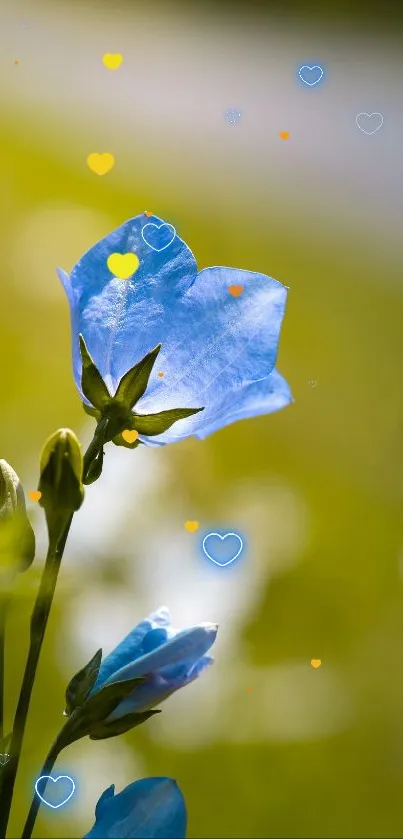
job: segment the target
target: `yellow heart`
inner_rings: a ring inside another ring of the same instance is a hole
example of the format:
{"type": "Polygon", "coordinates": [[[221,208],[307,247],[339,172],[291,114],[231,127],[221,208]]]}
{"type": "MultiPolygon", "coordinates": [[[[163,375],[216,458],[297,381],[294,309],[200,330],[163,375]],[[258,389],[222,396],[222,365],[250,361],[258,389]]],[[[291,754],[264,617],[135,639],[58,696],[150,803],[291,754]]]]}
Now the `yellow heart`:
{"type": "Polygon", "coordinates": [[[94,172],[99,175],[104,175],[113,168],[115,161],[114,156],[110,153],[90,153],[87,158],[87,163],[90,169],[94,172]]]}
{"type": "Polygon", "coordinates": [[[119,279],[125,280],[132,276],[137,270],[140,264],[139,259],[135,253],[129,253],[124,254],[114,253],[109,256],[107,260],[107,265],[112,274],[119,279]]]}
{"type": "Polygon", "coordinates": [[[313,667],[316,669],[320,667],[321,665],[321,660],[319,659],[312,659],[310,663],[311,663],[312,667],[313,667]]]}
{"type": "Polygon", "coordinates": [[[199,522],[197,521],[186,521],[184,525],[185,529],[189,532],[195,532],[199,527],[199,522]]]}
{"type": "Polygon", "coordinates": [[[42,493],[39,491],[33,491],[33,490],[28,492],[28,497],[34,502],[36,502],[40,500],[42,493]]]}
{"type": "Polygon", "coordinates": [[[137,431],[135,430],[125,430],[122,432],[122,436],[125,441],[129,443],[134,443],[136,439],[137,439],[139,435],[137,431]]]}
{"type": "Polygon", "coordinates": [[[105,67],[111,70],[117,69],[120,65],[122,63],[123,57],[121,54],[104,54],[102,59],[105,67]]]}

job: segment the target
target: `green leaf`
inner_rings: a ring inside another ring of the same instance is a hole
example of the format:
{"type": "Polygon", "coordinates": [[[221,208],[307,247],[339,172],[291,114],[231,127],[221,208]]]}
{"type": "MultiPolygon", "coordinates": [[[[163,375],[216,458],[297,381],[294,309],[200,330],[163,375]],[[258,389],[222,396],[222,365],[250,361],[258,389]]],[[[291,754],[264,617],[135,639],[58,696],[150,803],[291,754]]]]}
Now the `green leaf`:
{"type": "Polygon", "coordinates": [[[66,710],[68,716],[78,707],[82,705],[96,682],[102,658],[102,649],[99,649],[93,657],[71,680],[66,690],[66,710]]]}
{"type": "Polygon", "coordinates": [[[82,708],[82,712],[91,728],[94,723],[102,722],[112,713],[122,700],[136,689],[136,688],[146,680],[141,677],[108,684],[87,700],[82,708]]]}
{"type": "Polygon", "coordinates": [[[141,435],[151,436],[158,435],[166,431],[178,420],[186,418],[203,410],[205,408],[189,409],[179,409],[164,410],[156,414],[144,415],[133,414],[132,424],[132,428],[138,431],[141,435]]]}
{"type": "Polygon", "coordinates": [[[85,341],[81,333],[79,337],[81,357],[82,359],[82,375],[81,384],[83,393],[95,408],[101,411],[110,404],[111,397],[99,371],[87,349],[85,341]]]}
{"type": "Polygon", "coordinates": [[[162,712],[159,710],[153,710],[139,713],[133,713],[126,715],[121,718],[112,721],[108,723],[98,724],[92,727],[91,728],[89,736],[91,740],[103,740],[126,732],[148,720],[151,717],[162,712]]]}
{"type": "Polygon", "coordinates": [[[142,397],[146,390],[151,372],[162,345],[158,344],[155,348],[148,353],[143,359],[126,373],[121,379],[114,397],[113,398],[124,404],[130,411],[138,401],[142,397]]]}

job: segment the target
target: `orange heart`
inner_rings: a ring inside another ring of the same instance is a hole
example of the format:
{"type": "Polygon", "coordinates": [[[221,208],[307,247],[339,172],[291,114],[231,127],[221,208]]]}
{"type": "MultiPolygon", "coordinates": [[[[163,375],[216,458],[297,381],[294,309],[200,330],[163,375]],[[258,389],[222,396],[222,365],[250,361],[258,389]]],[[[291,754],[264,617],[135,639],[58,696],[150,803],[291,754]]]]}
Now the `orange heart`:
{"type": "Polygon", "coordinates": [[[197,521],[186,521],[184,525],[185,529],[189,532],[191,533],[197,531],[199,527],[199,522],[197,521]]]}
{"type": "Polygon", "coordinates": [[[236,297],[240,296],[243,292],[244,290],[244,286],[242,285],[230,285],[232,286],[228,286],[228,290],[231,295],[235,297],[236,297]]]}
{"type": "Polygon", "coordinates": [[[312,667],[313,667],[316,669],[320,667],[321,665],[321,659],[312,659],[310,663],[311,663],[312,667]]]}
{"type": "Polygon", "coordinates": [[[159,372],[158,375],[161,379],[164,375],[164,374],[163,372],[159,372]]]}
{"type": "Polygon", "coordinates": [[[134,430],[124,430],[122,433],[122,438],[128,443],[134,443],[135,441],[138,437],[139,436],[138,431],[134,430]]]}
{"type": "Polygon", "coordinates": [[[284,140],[288,139],[290,135],[290,133],[286,131],[281,131],[280,134],[280,138],[284,140]]]}
{"type": "Polygon", "coordinates": [[[153,213],[149,211],[145,211],[145,215],[148,217],[150,217],[154,214],[153,213]]]}
{"type": "Polygon", "coordinates": [[[34,502],[36,502],[40,500],[42,493],[39,491],[35,491],[33,490],[28,492],[28,497],[34,502]]]}

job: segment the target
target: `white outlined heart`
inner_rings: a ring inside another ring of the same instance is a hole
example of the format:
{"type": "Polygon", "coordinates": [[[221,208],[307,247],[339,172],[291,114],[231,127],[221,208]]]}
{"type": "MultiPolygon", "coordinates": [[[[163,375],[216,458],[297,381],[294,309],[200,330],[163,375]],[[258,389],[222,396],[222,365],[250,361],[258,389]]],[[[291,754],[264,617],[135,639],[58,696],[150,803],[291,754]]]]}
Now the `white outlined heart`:
{"type": "Polygon", "coordinates": [[[364,133],[370,135],[374,133],[382,127],[384,120],[383,115],[378,112],[374,112],[370,114],[363,112],[356,115],[356,123],[359,129],[364,133]],[[368,130],[360,123],[371,120],[374,116],[378,118],[376,126],[370,130],[368,130]]]}
{"type": "Polygon", "coordinates": [[[68,802],[74,793],[75,789],[75,784],[73,780],[70,776],[65,775],[61,775],[56,778],[48,775],[44,775],[37,779],[35,783],[35,789],[36,793],[42,802],[53,809],[57,809],[59,808],[68,802]],[[72,785],[72,789],[68,796],[59,803],[55,805],[46,800],[41,794],[38,790],[38,785],[42,780],[51,781],[54,783],[64,779],[69,780],[72,785]]]}
{"type": "Polygon", "coordinates": [[[176,236],[176,231],[173,225],[164,222],[159,225],[150,222],[143,226],[141,233],[144,242],[153,250],[157,252],[163,251],[165,249],[173,242],[176,236]],[[158,248],[151,245],[149,241],[145,238],[144,231],[148,228],[155,228],[159,230],[163,227],[170,228],[173,233],[172,237],[168,243],[162,247],[158,248]]]}
{"type": "Polygon", "coordinates": [[[202,543],[202,547],[205,554],[207,558],[220,567],[225,567],[229,565],[237,559],[243,549],[243,541],[239,534],[233,532],[229,532],[223,535],[223,536],[215,532],[211,532],[205,536],[202,543]],[[221,562],[214,558],[208,550],[206,546],[207,540],[213,537],[218,537],[222,542],[229,537],[234,537],[239,541],[240,546],[238,550],[235,555],[225,562],[221,562]]]}

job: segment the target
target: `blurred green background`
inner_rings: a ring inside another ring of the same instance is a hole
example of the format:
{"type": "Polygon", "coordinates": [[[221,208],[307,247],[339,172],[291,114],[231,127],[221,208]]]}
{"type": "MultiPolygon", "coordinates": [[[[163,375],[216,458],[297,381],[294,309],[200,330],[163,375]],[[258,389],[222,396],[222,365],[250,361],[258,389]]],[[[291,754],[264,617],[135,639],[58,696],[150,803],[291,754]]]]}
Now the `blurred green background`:
{"type": "MultiPolygon", "coordinates": [[[[381,21],[374,6],[360,16],[341,4],[279,6],[199,5],[81,2],[3,1],[1,11],[1,131],[0,452],[22,476],[26,491],[36,488],[38,460],[43,441],[58,427],[71,426],[85,444],[92,434],[71,378],[68,307],[54,268],[70,269],[85,250],[123,221],[147,209],[171,222],[193,251],[200,268],[218,264],[265,272],[291,287],[277,365],[293,389],[295,404],[278,414],[238,423],[203,441],[192,440],[157,451],[128,452],[109,447],[102,481],[87,490],[86,503],[74,521],[37,679],[9,835],[19,836],[36,776],[60,724],[66,682],[101,645],[106,652],[147,612],[166,602],[178,626],[209,619],[220,623],[215,665],[202,679],[168,701],[160,718],[117,740],[73,745],[59,760],[56,768],[76,778],[77,793],[65,810],[40,812],[36,836],[82,836],[92,826],[94,806],[102,790],[114,782],[118,790],[143,775],[170,775],[178,780],[189,806],[189,837],[403,837],[403,560],[402,219],[403,199],[401,78],[403,59],[396,18],[381,21]],[[199,536],[183,531],[185,519],[198,519],[201,530],[231,527],[245,533],[249,551],[239,567],[218,571],[200,560],[199,536]],[[305,89],[296,80],[299,65],[323,63],[327,79],[318,89],[305,89]],[[114,153],[116,166],[102,178],[89,171],[85,159],[94,150],[114,153]],[[385,125],[371,137],[360,132],[354,120],[358,112],[382,112],[385,125]],[[101,64],[104,52],[123,53],[122,67],[112,73],[101,64]],[[234,106],[243,113],[237,126],[227,125],[223,113],[234,106]]],[[[27,502],[39,540],[36,566],[19,580],[9,625],[7,659],[7,718],[10,725],[25,659],[29,617],[46,547],[42,510],[27,502]]]]}

